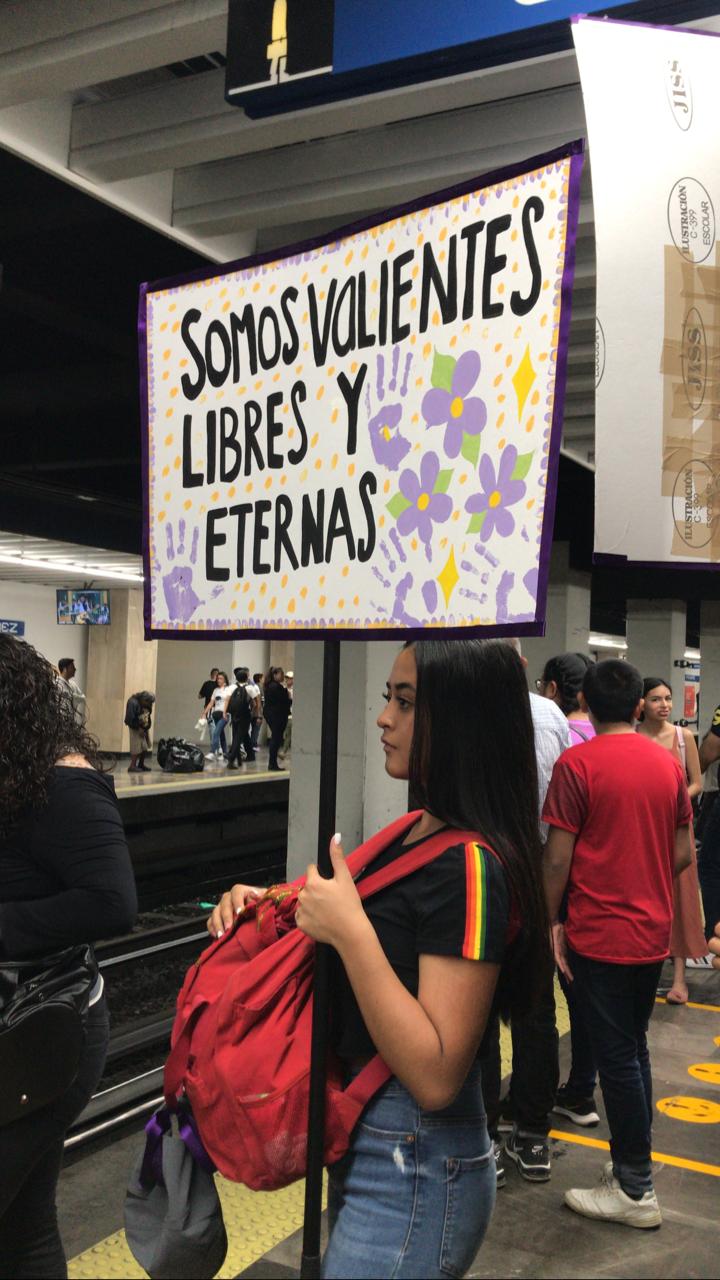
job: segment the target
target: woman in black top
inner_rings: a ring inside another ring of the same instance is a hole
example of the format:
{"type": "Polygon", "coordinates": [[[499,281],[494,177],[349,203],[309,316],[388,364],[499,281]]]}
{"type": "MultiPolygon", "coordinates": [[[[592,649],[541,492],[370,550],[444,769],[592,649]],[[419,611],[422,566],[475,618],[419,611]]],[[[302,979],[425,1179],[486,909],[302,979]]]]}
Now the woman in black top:
{"type": "MultiPolygon", "coordinates": [[[[51,666],[28,643],[0,634],[0,949],[7,960],[23,960],[128,931],[134,922],[137,907],[133,873],[111,779],[102,772],[95,742],[76,721],[69,702],[59,693],[51,666]]],[[[108,1019],[101,976],[90,995],[85,1044],[77,1076],[69,1089],[52,1103],[0,1129],[0,1264],[3,1277],[64,1277],[68,1273],[57,1224],[55,1197],[66,1131],[86,1105],[102,1074],[108,1039],[108,1019]]]]}
{"type": "MultiPolygon", "coordinates": [[[[411,642],[396,656],[384,696],[388,705],[378,718],[388,775],[411,785],[423,808],[406,834],[369,865],[371,873],[442,830],[458,831],[458,840],[426,866],[362,902],[345,863],[337,835],[331,845],[334,878],[324,880],[312,865],[299,898],[296,922],[310,937],[332,945],[339,959],[331,1030],[335,1048],[351,1076],[378,1052],[394,1075],[369,1103],[353,1133],[350,1150],[330,1171],[329,1212],[330,1237],[323,1265],[323,1277],[397,1277],[462,1275],[469,1267],[486,1230],[495,1197],[495,1168],[484,1112],[478,1059],[487,1021],[494,1007],[506,1018],[532,1008],[552,963],[541,875],[541,851],[537,820],[537,774],[529,699],[523,664],[511,646],[497,641],[459,640],[411,642]],[[460,832],[478,833],[466,844],[460,832]]],[[[218,937],[259,891],[237,884],[218,904],[207,926],[218,937]]]]}
{"type": "Polygon", "coordinates": [[[290,694],[284,684],[284,673],[281,667],[272,667],[264,679],[264,715],[269,727],[271,735],[269,743],[269,770],[280,771],[281,768],[278,763],[278,752],[281,747],[290,712],[291,704],[290,694]]]}

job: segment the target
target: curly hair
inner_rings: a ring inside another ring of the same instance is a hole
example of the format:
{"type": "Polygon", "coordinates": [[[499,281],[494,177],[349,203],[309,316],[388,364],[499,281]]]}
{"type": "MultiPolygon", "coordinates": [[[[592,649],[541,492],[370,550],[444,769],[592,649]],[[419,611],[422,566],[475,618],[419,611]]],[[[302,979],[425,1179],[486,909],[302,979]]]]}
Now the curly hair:
{"type": "Polygon", "coordinates": [[[61,690],[53,667],[32,645],[6,634],[0,634],[0,832],[7,832],[25,810],[42,807],[46,800],[51,771],[59,759],[70,754],[82,754],[95,768],[103,770],[98,744],[77,719],[71,701],[61,690]]]}

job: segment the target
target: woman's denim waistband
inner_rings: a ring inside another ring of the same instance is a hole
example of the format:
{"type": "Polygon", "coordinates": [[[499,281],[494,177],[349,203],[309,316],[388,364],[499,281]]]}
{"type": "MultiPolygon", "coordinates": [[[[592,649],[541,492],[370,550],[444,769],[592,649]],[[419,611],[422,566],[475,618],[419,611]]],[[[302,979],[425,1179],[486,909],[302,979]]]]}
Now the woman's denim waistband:
{"type": "Polygon", "coordinates": [[[362,1117],[364,1123],[385,1128],[389,1117],[388,1113],[392,1109],[393,1119],[392,1128],[414,1129],[421,1125],[434,1125],[459,1121],[485,1121],[485,1109],[482,1095],[480,1066],[476,1061],[471,1068],[460,1090],[450,1105],[439,1110],[431,1111],[421,1108],[410,1092],[394,1075],[368,1103],[362,1117]]]}

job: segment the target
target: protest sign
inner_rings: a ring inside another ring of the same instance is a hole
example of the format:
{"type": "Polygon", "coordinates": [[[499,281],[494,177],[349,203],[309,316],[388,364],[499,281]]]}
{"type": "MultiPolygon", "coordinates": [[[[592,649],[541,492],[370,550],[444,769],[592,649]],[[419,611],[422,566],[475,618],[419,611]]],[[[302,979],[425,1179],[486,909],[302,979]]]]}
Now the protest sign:
{"type": "Polygon", "coordinates": [[[386,636],[437,628],[457,634],[468,628],[535,633],[542,630],[562,409],[582,144],[569,147],[289,250],[141,288],[140,321],[144,412],[146,625],[148,636],[233,635],[252,632],[386,636]]]}
{"type": "Polygon", "coordinates": [[[720,416],[718,362],[720,355],[720,262],[716,234],[716,213],[720,206],[720,153],[717,146],[717,122],[720,117],[720,41],[714,34],[581,18],[573,27],[588,125],[597,252],[596,427],[595,553],[598,559],[617,558],[633,562],[705,566],[720,561],[720,416]]]}

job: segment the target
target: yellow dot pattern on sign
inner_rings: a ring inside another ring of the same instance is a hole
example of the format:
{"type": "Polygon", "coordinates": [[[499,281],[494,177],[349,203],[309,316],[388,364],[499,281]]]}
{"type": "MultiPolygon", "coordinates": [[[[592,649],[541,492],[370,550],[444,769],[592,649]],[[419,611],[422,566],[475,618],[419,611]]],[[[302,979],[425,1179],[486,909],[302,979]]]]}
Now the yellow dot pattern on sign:
{"type": "MultiPolygon", "coordinates": [[[[227,1257],[218,1275],[218,1280],[229,1280],[256,1262],[293,1232],[302,1226],[304,1205],[305,1183],[301,1181],[275,1192],[256,1193],[239,1184],[231,1184],[218,1175],[216,1182],[221,1201],[229,1242],[227,1257]]],[[[144,1280],[146,1273],[135,1261],[126,1243],[125,1234],[122,1230],[70,1260],[67,1271],[71,1280],[95,1280],[99,1275],[114,1280],[144,1280]]]]}
{"type": "Polygon", "coordinates": [[[658,1110],[663,1114],[673,1119],[681,1120],[689,1123],[710,1124],[720,1123],[720,1103],[715,1102],[700,1098],[679,1095],[658,1100],[656,1104],[658,1110]]]}

